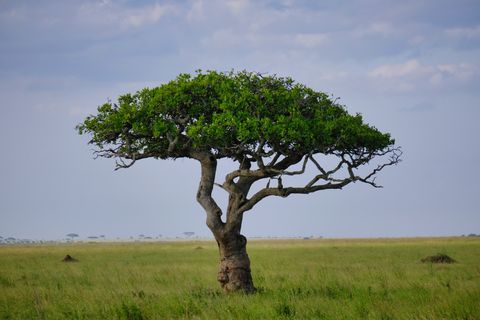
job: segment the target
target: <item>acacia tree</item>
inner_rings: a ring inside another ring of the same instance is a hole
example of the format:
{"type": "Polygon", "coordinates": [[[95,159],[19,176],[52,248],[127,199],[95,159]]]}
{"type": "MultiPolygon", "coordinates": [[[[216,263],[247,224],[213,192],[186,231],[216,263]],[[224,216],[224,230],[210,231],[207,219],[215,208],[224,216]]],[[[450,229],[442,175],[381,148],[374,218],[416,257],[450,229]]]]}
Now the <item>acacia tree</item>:
{"type": "Polygon", "coordinates": [[[340,189],[353,182],[362,182],[378,188],[374,177],[381,170],[400,161],[401,152],[390,135],[364,123],[360,114],[349,115],[344,107],[324,93],[315,91],[290,79],[247,72],[198,72],[194,75],[181,74],[175,80],[154,88],[146,88],[135,93],[120,96],[117,103],[108,102],[100,106],[97,114],[88,116],[77,128],[80,134],[89,134],[97,157],[116,158],[116,169],[129,167],[144,158],[166,159],[189,158],[199,161],[201,174],[197,195],[197,200],[206,212],[206,223],[218,243],[220,258],[218,280],[225,291],[254,291],[250,268],[250,261],[246,251],[246,238],[240,233],[244,214],[265,198],[274,196],[285,197],[295,194],[308,194],[323,190],[340,189]],[[227,158],[234,162],[237,168],[226,175],[223,183],[215,183],[218,160],[227,158]],[[215,184],[228,192],[228,205],[225,214],[211,195],[215,184]],[[311,173],[313,168],[314,172],[302,185],[285,185],[289,177],[311,173]],[[367,166],[374,158],[386,159],[361,174],[359,168],[367,166]]]}

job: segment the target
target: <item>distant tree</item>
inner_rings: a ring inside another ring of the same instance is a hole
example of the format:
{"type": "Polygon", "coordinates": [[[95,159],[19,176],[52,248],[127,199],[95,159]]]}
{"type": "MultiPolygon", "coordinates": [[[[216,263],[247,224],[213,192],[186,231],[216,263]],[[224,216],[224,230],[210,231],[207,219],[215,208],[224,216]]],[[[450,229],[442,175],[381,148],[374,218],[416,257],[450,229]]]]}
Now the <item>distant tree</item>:
{"type": "Polygon", "coordinates": [[[196,233],[194,232],[183,232],[184,235],[188,237],[190,237],[194,235],[196,233]]]}
{"type": "Polygon", "coordinates": [[[139,160],[148,158],[161,159],[189,158],[198,161],[202,170],[196,199],[206,212],[206,222],[218,243],[220,255],[220,269],[217,279],[226,291],[254,292],[249,259],[246,250],[246,238],[240,234],[244,214],[266,197],[286,197],[296,194],[308,194],[323,190],[340,189],[357,181],[379,188],[374,177],[385,167],[398,164],[401,152],[390,136],[364,123],[361,115],[349,115],[345,108],[326,94],[296,83],[292,79],[247,72],[234,73],[200,72],[195,75],[181,74],[174,80],[155,88],[147,88],[135,93],[120,96],[117,103],[108,102],[100,106],[96,115],[90,115],[77,128],[80,134],[90,134],[90,143],[96,147],[95,157],[116,158],[116,169],[132,167],[139,160]],[[230,159],[238,168],[227,174],[223,183],[215,183],[217,162],[222,159],[230,159]],[[229,194],[226,217],[211,194],[215,184],[229,194]],[[313,174],[302,183],[296,176],[313,174]],[[371,163],[377,159],[386,159],[381,162],[371,163]]]}
{"type": "Polygon", "coordinates": [[[79,235],[75,233],[70,233],[66,235],[70,240],[72,240],[77,237],[79,237],[79,235]]]}

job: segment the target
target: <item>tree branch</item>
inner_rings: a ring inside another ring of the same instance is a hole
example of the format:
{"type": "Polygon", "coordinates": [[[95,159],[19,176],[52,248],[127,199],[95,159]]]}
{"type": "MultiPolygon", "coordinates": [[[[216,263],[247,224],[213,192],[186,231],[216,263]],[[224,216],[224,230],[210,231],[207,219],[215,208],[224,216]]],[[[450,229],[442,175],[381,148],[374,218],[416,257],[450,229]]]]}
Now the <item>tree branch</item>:
{"type": "Polygon", "coordinates": [[[277,196],[286,197],[292,194],[307,194],[322,190],[333,189],[341,189],[348,184],[353,181],[349,179],[346,179],[341,182],[335,183],[329,182],[325,184],[307,187],[308,186],[302,187],[274,188],[265,188],[259,191],[254,195],[242,206],[239,209],[240,212],[245,212],[251,209],[259,202],[263,199],[269,196],[277,196]]]}
{"type": "Polygon", "coordinates": [[[388,162],[385,163],[381,165],[379,165],[369,174],[363,178],[358,177],[357,180],[371,185],[376,188],[383,188],[383,186],[375,184],[375,175],[386,167],[388,166],[397,165],[400,161],[401,163],[401,156],[403,153],[400,147],[392,149],[391,148],[388,152],[384,152],[383,155],[386,155],[387,153],[391,153],[391,155],[388,162]]]}
{"type": "Polygon", "coordinates": [[[279,158],[280,158],[281,154],[280,152],[277,152],[272,160],[268,165],[270,167],[275,165],[279,158]]]}
{"type": "MultiPolygon", "coordinates": [[[[375,181],[375,175],[386,167],[399,163],[402,153],[400,148],[390,148],[378,154],[365,153],[356,159],[350,159],[350,161],[345,159],[346,154],[339,155],[341,160],[334,168],[328,171],[323,168],[314,158],[312,154],[306,155],[301,170],[290,172],[291,175],[304,173],[308,158],[310,159],[321,173],[313,178],[304,187],[283,187],[282,183],[279,176],[279,181],[277,189],[270,186],[267,182],[267,186],[256,193],[249,199],[247,199],[239,209],[240,212],[245,212],[253,208],[261,200],[269,196],[277,196],[286,197],[292,194],[307,194],[328,189],[341,189],[350,183],[358,181],[372,185],[373,187],[380,188],[381,186],[377,185],[375,181]],[[354,169],[357,169],[359,163],[366,163],[372,159],[375,155],[386,155],[391,154],[389,161],[383,164],[379,165],[368,174],[363,177],[354,174],[354,169]],[[331,176],[339,171],[345,165],[347,165],[348,176],[343,178],[335,178],[331,176]],[[320,180],[328,181],[325,184],[315,185],[320,180]]],[[[287,171],[281,171],[284,173],[287,171]]]]}
{"type": "MultiPolygon", "coordinates": [[[[263,178],[273,177],[278,175],[285,171],[289,167],[299,162],[303,157],[303,155],[296,155],[287,157],[273,166],[265,166],[256,170],[244,169],[239,169],[232,172],[228,174],[225,178],[225,182],[223,186],[228,188],[230,186],[234,184],[234,179],[240,177],[248,178],[251,183],[263,178]]],[[[306,159],[304,164],[306,167],[306,159]]]]}
{"type": "Polygon", "coordinates": [[[278,174],[279,175],[288,175],[290,176],[303,174],[305,171],[307,163],[311,154],[307,154],[309,155],[305,155],[303,163],[301,169],[296,171],[278,170],[274,168],[273,167],[268,169],[270,171],[278,174]]]}
{"type": "Polygon", "coordinates": [[[134,165],[136,161],[153,156],[152,154],[144,152],[145,153],[132,152],[128,153],[120,151],[123,146],[124,145],[120,145],[115,148],[111,148],[102,150],[93,150],[94,158],[95,160],[99,157],[110,158],[117,158],[115,161],[115,165],[116,165],[114,170],[120,170],[118,169],[128,168],[134,165]],[[132,160],[128,163],[124,160],[132,160]]]}

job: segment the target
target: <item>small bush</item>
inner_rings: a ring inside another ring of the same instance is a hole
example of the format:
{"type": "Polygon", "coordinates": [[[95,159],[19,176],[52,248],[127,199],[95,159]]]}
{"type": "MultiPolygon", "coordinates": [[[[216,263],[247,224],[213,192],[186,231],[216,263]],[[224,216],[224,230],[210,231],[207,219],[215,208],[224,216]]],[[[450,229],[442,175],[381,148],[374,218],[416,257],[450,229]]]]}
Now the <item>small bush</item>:
{"type": "Polygon", "coordinates": [[[439,253],[439,254],[431,256],[426,257],[420,260],[424,263],[446,263],[451,264],[449,263],[454,263],[457,261],[445,254],[439,253]]]}

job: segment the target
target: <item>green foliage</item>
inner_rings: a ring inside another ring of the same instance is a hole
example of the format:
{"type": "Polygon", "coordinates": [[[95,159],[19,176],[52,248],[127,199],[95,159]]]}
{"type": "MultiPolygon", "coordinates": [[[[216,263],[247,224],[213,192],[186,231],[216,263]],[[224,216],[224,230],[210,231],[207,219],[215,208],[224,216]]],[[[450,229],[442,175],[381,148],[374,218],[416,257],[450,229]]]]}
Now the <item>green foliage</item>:
{"type": "Polygon", "coordinates": [[[272,150],[286,155],[295,154],[346,152],[352,153],[375,152],[386,148],[395,143],[388,134],[381,133],[375,128],[363,123],[361,115],[351,115],[340,105],[321,92],[317,92],[288,78],[261,75],[244,71],[237,73],[204,72],[198,71],[195,75],[181,74],[174,80],[155,88],[146,88],[133,94],[119,96],[118,103],[107,102],[98,108],[98,114],[87,117],[77,128],[80,134],[88,134],[92,136],[90,143],[94,144],[101,150],[115,149],[116,155],[121,155],[163,158],[188,156],[191,150],[211,150],[218,158],[227,157],[237,159],[246,154],[253,154],[261,145],[264,152],[272,150]]]}

